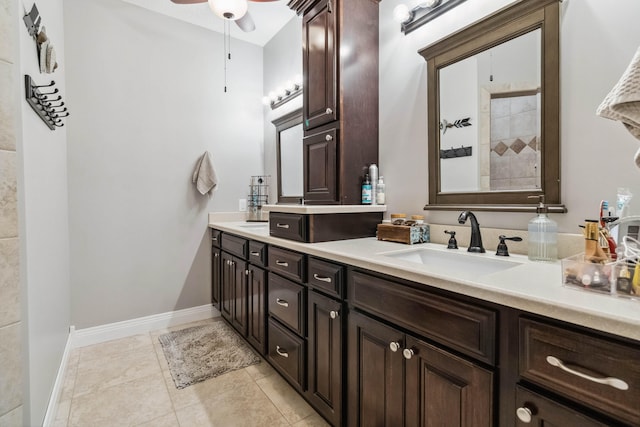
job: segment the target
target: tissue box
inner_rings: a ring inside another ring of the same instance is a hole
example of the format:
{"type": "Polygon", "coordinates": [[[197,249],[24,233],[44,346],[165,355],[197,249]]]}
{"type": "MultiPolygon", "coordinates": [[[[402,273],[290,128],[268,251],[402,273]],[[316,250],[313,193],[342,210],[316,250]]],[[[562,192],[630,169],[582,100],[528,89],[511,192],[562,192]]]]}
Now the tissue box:
{"type": "Polygon", "coordinates": [[[561,260],[563,285],[569,287],[593,292],[634,299],[640,302],[640,289],[634,289],[632,282],[635,273],[640,274],[640,266],[637,270],[635,262],[625,260],[610,260],[604,264],[592,263],[585,259],[583,254],[579,254],[561,260]]]}
{"type": "Polygon", "coordinates": [[[430,240],[430,229],[428,224],[418,224],[410,226],[387,224],[378,224],[377,229],[377,236],[378,240],[391,241],[408,244],[423,243],[428,243],[430,240]]]}

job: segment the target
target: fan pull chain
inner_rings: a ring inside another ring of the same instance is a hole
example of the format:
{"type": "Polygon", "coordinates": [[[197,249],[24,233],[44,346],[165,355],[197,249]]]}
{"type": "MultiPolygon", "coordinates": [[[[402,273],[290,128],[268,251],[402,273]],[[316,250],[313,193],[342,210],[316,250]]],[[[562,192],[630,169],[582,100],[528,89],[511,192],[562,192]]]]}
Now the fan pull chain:
{"type": "Polygon", "coordinates": [[[223,41],[224,47],[224,92],[227,93],[227,61],[231,59],[230,48],[230,34],[229,21],[224,19],[224,37],[223,41]]]}

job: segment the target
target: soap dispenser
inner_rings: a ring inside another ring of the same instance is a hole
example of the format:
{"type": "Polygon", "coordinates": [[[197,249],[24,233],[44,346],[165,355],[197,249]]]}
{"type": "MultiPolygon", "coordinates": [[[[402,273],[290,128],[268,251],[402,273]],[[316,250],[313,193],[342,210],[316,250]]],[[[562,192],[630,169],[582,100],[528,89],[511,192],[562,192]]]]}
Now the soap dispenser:
{"type": "Polygon", "coordinates": [[[544,195],[539,195],[535,196],[529,196],[529,198],[539,198],[539,203],[536,210],[537,214],[528,224],[528,259],[535,261],[552,261],[557,259],[557,223],[548,217],[548,209],[544,202],[544,195]]]}

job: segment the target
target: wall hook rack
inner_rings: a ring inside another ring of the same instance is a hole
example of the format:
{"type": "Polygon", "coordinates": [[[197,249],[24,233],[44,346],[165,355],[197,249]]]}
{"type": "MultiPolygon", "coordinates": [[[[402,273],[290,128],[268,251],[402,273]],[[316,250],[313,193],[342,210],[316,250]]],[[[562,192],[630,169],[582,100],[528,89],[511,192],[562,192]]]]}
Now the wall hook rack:
{"type": "Polygon", "coordinates": [[[53,105],[54,102],[62,101],[62,96],[52,97],[59,92],[58,88],[54,88],[55,82],[52,80],[49,84],[43,85],[36,85],[30,75],[25,75],[25,97],[27,102],[36,113],[51,130],[64,126],[62,119],[70,115],[64,101],[57,105],[53,105]],[[39,88],[50,88],[54,91],[41,92],[39,88]]]}
{"type": "Polygon", "coordinates": [[[459,148],[441,149],[440,152],[440,158],[445,159],[461,157],[472,156],[472,147],[470,146],[465,147],[464,145],[459,148]]]}

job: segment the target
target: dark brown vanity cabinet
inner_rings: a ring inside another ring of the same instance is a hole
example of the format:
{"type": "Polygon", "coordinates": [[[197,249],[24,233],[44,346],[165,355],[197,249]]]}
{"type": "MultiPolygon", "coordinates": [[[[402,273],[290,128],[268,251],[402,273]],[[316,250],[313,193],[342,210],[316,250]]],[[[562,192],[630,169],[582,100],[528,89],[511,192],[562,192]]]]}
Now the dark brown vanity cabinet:
{"type": "Polygon", "coordinates": [[[219,287],[219,308],[222,315],[262,356],[266,353],[266,320],[265,299],[267,283],[266,271],[261,267],[266,261],[267,247],[264,243],[250,241],[244,238],[218,231],[217,237],[221,243],[221,250],[213,246],[212,273],[213,288],[219,287]],[[247,259],[256,263],[250,263],[247,259]]]}
{"type": "Polygon", "coordinates": [[[305,396],[318,412],[335,426],[344,425],[344,399],[346,391],[346,376],[345,372],[346,358],[346,328],[347,312],[346,305],[343,301],[346,277],[345,273],[346,267],[340,264],[310,256],[308,260],[307,280],[308,288],[308,356],[307,360],[308,372],[308,388],[305,396]]]}
{"type": "Polygon", "coordinates": [[[288,6],[303,17],[303,107],[304,151],[304,199],[307,204],[361,204],[361,181],[364,169],[372,163],[378,163],[378,51],[379,35],[378,0],[290,0],[288,6]]]}
{"type": "Polygon", "coordinates": [[[359,271],[351,271],[349,283],[349,302],[356,308],[380,317],[390,323],[386,324],[359,313],[350,312],[348,338],[349,426],[376,425],[438,426],[492,426],[494,422],[494,373],[480,364],[458,356],[449,351],[404,332],[400,328],[425,336],[452,348],[457,348],[479,360],[494,361],[495,312],[481,308],[359,271]]]}
{"type": "Polygon", "coordinates": [[[221,282],[221,264],[220,260],[221,252],[220,248],[213,246],[212,249],[212,266],[211,273],[212,271],[211,301],[213,306],[220,309],[221,282]]]}

